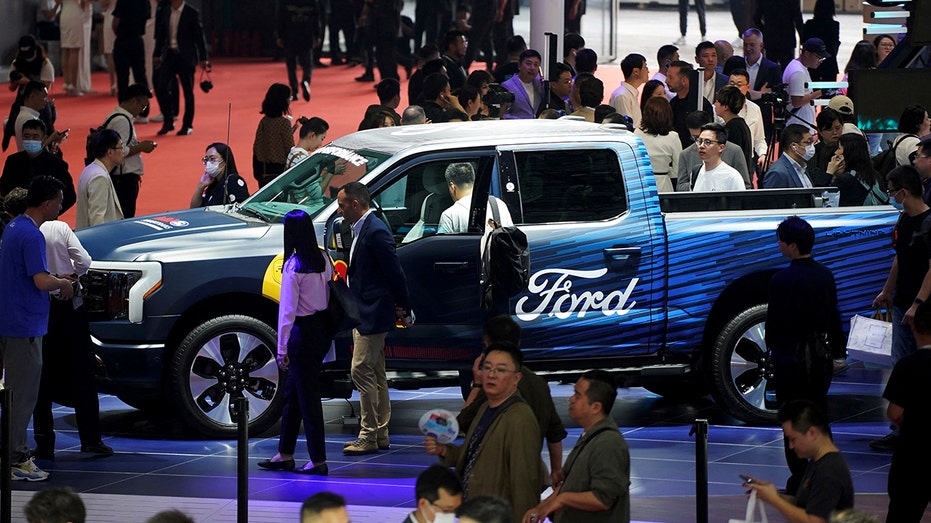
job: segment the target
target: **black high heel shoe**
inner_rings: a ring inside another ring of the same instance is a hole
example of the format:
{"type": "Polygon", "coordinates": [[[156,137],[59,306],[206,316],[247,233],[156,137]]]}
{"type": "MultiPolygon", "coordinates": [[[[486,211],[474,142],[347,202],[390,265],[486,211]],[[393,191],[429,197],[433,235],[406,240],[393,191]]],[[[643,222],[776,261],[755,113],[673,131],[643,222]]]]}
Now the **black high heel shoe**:
{"type": "Polygon", "coordinates": [[[294,470],[295,466],[295,462],[293,458],[292,459],[279,461],[265,460],[258,463],[259,467],[264,469],[278,471],[289,471],[294,470]]]}
{"type": "Polygon", "coordinates": [[[294,470],[295,473],[309,475],[328,476],[328,466],[325,462],[323,464],[315,466],[309,468],[305,465],[304,467],[294,470]]]}

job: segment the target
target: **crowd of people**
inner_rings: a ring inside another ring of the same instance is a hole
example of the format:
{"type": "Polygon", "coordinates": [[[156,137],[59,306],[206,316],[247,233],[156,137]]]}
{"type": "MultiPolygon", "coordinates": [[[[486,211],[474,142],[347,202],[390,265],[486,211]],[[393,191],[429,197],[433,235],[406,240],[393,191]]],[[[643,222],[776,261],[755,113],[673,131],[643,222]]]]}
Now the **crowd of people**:
{"type": "MultiPolygon", "coordinates": [[[[803,25],[788,2],[760,2],[750,22],[737,23],[739,40],[704,40],[703,2],[699,11],[702,40],[694,49],[694,62],[684,60],[685,17],[681,25],[682,39],[656,50],[658,70],[651,76],[646,55],[632,51],[619,62],[624,81],[607,95],[596,55],[580,35],[585,0],[566,1],[563,59],[543,82],[542,55],[512,30],[519,2],[474,0],[465,8],[452,2],[417,2],[417,20],[405,22],[398,0],[368,0],[354,10],[320,10],[315,0],[279,0],[275,42],[285,50],[288,82],[269,85],[252,149],[253,176],[259,189],[323,145],[330,125],[319,117],[293,119],[291,102],[311,99],[311,76],[325,28],[329,30],[331,65],[358,60],[366,66],[360,82],[372,81],[378,67],[377,103],[367,108],[358,129],[491,119],[572,118],[627,127],[644,141],[659,191],[740,191],[758,188],[837,187],[841,206],[893,204],[904,210],[895,232],[896,260],[876,303],[894,309],[895,368],[884,393],[890,420],[901,430],[876,446],[895,449],[889,487],[891,521],[919,520],[927,502],[908,481],[930,459],[920,442],[931,430],[924,422],[907,422],[904,414],[925,409],[914,400],[926,366],[921,348],[931,339],[929,207],[931,188],[931,121],[923,105],[904,105],[891,149],[891,170],[884,173],[875,160],[881,140],[856,128],[852,99],[811,89],[813,79],[838,79],[833,0],[817,0],[814,19],[803,25]],[[769,95],[783,84],[788,95],[784,128],[769,95]],[[407,71],[408,106],[401,112],[400,63],[407,71]],[[398,38],[410,25],[412,56],[398,51],[398,38]],[[342,52],[336,32],[352,47],[342,52]],[[813,102],[827,98],[828,105],[817,110],[813,102]]],[[[4,131],[4,149],[15,139],[18,152],[8,155],[0,182],[8,222],[0,251],[0,301],[11,312],[0,321],[0,341],[9,387],[29,392],[13,396],[13,480],[41,481],[49,477],[32,460],[54,456],[54,436],[49,417],[62,369],[42,364],[69,353],[82,451],[104,456],[114,451],[102,441],[91,377],[93,370],[78,279],[91,262],[72,231],[55,218],[75,205],[77,229],[134,216],[146,156],[158,143],[138,138],[134,125],[148,118],[153,83],[163,123],[158,135],[175,131],[174,120],[181,116],[179,136],[193,134],[195,68],[210,68],[198,12],[180,0],[121,0],[105,6],[112,18],[115,108],[87,140],[87,163],[75,184],[58,147],[69,131],[55,129],[56,113],[47,96],[55,71],[35,37],[23,36],[9,79],[17,96],[4,131]],[[36,450],[26,444],[26,425],[34,415],[36,450]],[[146,67],[145,35],[153,38],[152,70],[146,67]]],[[[630,517],[630,452],[610,414],[618,387],[611,375],[598,369],[587,372],[576,382],[567,413],[585,432],[563,462],[564,429],[545,383],[522,363],[519,326],[507,316],[486,320],[483,353],[476,359],[471,390],[459,418],[465,438],[460,446],[425,438],[424,451],[442,461],[420,474],[411,521],[441,521],[455,513],[463,522],[628,521],[630,517]],[[540,457],[545,442],[551,460],[548,467],[540,457]],[[548,485],[554,494],[539,498],[548,485]]],[[[815,233],[805,221],[788,219],[777,231],[780,249],[793,263],[773,281],[803,281],[812,298],[781,294],[790,284],[771,287],[773,333],[781,332],[779,314],[802,302],[817,306],[799,339],[772,338],[783,385],[776,390],[791,477],[783,494],[770,482],[754,479],[745,484],[790,520],[809,514],[823,521],[853,506],[853,487],[845,462],[833,442],[825,411],[833,353],[820,342],[829,337],[837,347],[836,290],[829,272],[811,259],[815,233]],[[819,358],[814,368],[792,351],[801,344],[819,358]]],[[[316,244],[305,213],[296,210],[286,216],[277,363],[288,372],[279,452],[258,465],[268,470],[328,476],[317,374],[334,332],[325,318],[334,263],[316,244]],[[296,440],[303,423],[310,461],[300,468],[295,465],[296,440]]],[[[350,181],[335,192],[340,211],[355,235],[349,255],[348,286],[359,302],[363,322],[353,329],[352,379],[360,395],[361,425],[358,436],[344,444],[345,456],[368,455],[390,448],[391,404],[385,374],[384,340],[398,322],[410,327],[415,320],[393,238],[380,220],[371,218],[371,197],[365,185],[350,181]]],[[[237,203],[251,194],[228,144],[214,141],[205,147],[204,168],[190,201],[190,207],[237,203]]],[[[73,97],[88,91],[80,76],[87,36],[77,29],[89,2],[62,0],[61,9],[64,87],[73,97]]],[[[844,71],[876,67],[898,42],[891,36],[858,42],[844,71]]],[[[304,504],[301,521],[308,523],[321,512],[345,516],[345,502],[336,495],[317,495],[304,504]]],[[[469,164],[457,164],[446,176],[454,202],[470,194],[469,164]]],[[[313,173],[314,198],[323,198],[340,169],[313,173]]],[[[453,206],[444,233],[457,230],[453,206]]]]}

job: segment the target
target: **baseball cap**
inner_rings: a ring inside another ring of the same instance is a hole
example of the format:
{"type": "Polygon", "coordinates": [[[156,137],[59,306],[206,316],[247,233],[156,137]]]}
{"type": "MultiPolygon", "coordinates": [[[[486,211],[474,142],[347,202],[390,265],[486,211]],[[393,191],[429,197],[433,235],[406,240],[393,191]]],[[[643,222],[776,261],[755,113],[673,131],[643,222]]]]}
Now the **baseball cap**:
{"type": "Polygon", "coordinates": [[[827,58],[831,56],[826,50],[826,46],[822,39],[818,38],[808,38],[802,45],[802,50],[812,52],[816,54],[821,58],[827,58]]]}
{"type": "Polygon", "coordinates": [[[35,50],[37,46],[37,41],[34,36],[30,35],[25,35],[20,38],[19,43],[19,51],[26,53],[31,52],[35,50]]]}
{"type": "Polygon", "coordinates": [[[844,95],[836,95],[829,100],[828,107],[844,115],[852,115],[854,112],[854,105],[851,99],[844,95]]]}

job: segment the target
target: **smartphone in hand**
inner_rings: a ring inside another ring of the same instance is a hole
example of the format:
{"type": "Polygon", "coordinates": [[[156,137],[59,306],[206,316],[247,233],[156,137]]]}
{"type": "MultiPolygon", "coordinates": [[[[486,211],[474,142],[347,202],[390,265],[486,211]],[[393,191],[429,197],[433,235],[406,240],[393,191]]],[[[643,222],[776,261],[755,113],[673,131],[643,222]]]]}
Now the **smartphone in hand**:
{"type": "Polygon", "coordinates": [[[755,483],[755,480],[750,476],[745,474],[741,474],[739,475],[744,482],[744,483],[751,484],[755,483]]]}

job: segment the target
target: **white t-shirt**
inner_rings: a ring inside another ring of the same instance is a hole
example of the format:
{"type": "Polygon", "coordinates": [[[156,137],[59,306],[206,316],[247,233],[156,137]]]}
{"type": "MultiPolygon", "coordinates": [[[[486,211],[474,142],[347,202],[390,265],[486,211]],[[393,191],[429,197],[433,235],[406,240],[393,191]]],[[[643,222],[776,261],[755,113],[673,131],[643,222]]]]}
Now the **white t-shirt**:
{"type": "MultiPolygon", "coordinates": [[[[783,74],[782,81],[787,84],[787,93],[791,96],[803,96],[808,95],[813,91],[809,85],[812,81],[808,70],[797,57],[789,63],[783,74]]],[[[806,103],[795,111],[794,115],[787,118],[786,125],[793,124],[802,124],[810,127],[815,124],[815,111],[814,106],[810,103],[806,103]]],[[[793,110],[790,103],[789,111],[793,110]]]]}
{"type": "Polygon", "coordinates": [[[692,190],[694,192],[728,191],[746,190],[743,178],[737,170],[722,161],[717,167],[707,172],[703,164],[698,174],[697,179],[692,190]]]}

